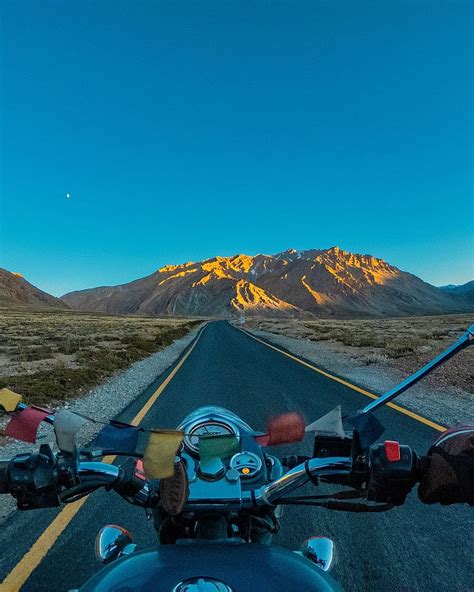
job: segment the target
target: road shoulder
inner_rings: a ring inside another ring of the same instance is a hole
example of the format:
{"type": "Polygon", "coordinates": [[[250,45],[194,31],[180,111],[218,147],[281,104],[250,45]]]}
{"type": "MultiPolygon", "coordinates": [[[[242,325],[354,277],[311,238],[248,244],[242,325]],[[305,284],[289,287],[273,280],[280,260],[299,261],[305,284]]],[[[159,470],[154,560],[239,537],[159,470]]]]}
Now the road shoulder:
{"type": "MultiPolygon", "coordinates": [[[[115,375],[104,383],[92,389],[86,394],[78,399],[66,402],[62,408],[83,414],[100,421],[107,421],[116,416],[141,395],[155,380],[175,363],[198,335],[205,323],[189,331],[187,335],[177,340],[162,350],[133,364],[127,369],[115,375]]],[[[41,444],[50,444],[55,450],[56,446],[54,432],[52,426],[42,423],[38,431],[37,443],[34,445],[9,438],[7,444],[0,447],[0,458],[7,459],[24,452],[30,452],[38,449],[41,444]]],[[[84,446],[93,439],[102,426],[88,421],[80,430],[77,435],[78,446],[84,446]]],[[[15,500],[9,496],[0,496],[0,525],[16,510],[15,500]]]]}
{"type": "MultiPolygon", "coordinates": [[[[393,368],[382,367],[377,364],[367,365],[354,358],[337,351],[325,342],[317,342],[289,337],[252,328],[244,327],[247,332],[310,362],[323,370],[336,375],[358,386],[376,394],[381,394],[404,379],[406,375],[393,368]]],[[[448,426],[474,421],[474,395],[459,388],[453,387],[437,388],[422,382],[397,398],[396,403],[435,422],[448,426]]]]}

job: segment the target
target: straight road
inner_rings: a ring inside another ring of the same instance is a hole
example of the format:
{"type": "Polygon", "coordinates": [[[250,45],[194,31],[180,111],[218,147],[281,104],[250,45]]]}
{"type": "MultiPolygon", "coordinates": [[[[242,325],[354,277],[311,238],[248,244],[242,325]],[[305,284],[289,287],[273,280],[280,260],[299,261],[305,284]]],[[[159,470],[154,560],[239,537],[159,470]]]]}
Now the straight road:
{"type": "MultiPolygon", "coordinates": [[[[466,592],[474,590],[473,568],[472,513],[468,507],[435,507],[422,505],[413,492],[405,505],[386,513],[359,515],[316,508],[286,507],[277,544],[296,550],[308,535],[327,535],[336,541],[339,561],[333,574],[348,591],[405,592],[466,592]]],[[[142,421],[145,427],[174,428],[185,415],[199,406],[210,404],[222,405],[237,413],[255,429],[264,430],[267,416],[273,414],[299,410],[311,422],[341,403],[344,413],[355,411],[371,400],[355,390],[331,379],[263,344],[225,322],[213,322],[206,327],[186,360],[182,363],[142,421]]],[[[46,536],[35,546],[36,540],[58,514],[58,510],[41,510],[17,514],[4,524],[0,533],[0,578],[4,579],[32,547],[32,558],[39,548],[48,549],[47,554],[35,569],[28,568],[30,555],[26,557],[16,581],[24,583],[20,589],[26,592],[63,591],[77,587],[100,568],[94,557],[94,539],[99,528],[108,523],[120,524],[131,531],[140,548],[153,546],[156,542],[152,524],[147,521],[143,510],[127,505],[117,494],[100,491],[91,495],[57,538],[46,536]]],[[[386,428],[383,438],[396,439],[424,453],[438,433],[432,427],[390,408],[384,408],[376,413],[386,428]]],[[[156,389],[175,371],[176,367],[167,371],[118,418],[124,421],[131,421],[156,389]]],[[[310,438],[299,445],[279,447],[278,454],[310,453],[312,446],[310,438]]]]}

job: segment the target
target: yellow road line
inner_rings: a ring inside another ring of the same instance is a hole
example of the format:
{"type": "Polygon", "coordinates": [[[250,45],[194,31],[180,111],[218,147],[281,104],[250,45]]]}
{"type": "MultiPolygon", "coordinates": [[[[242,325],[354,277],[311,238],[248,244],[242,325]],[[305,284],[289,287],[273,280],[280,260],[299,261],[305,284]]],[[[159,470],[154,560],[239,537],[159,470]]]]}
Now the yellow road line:
{"type": "MultiPolygon", "coordinates": [[[[322,375],[364,395],[373,399],[378,399],[378,396],[347,381],[329,373],[309,363],[304,360],[260,339],[252,334],[242,329],[239,329],[250,337],[268,347],[280,353],[322,375]]],[[[447,428],[436,423],[409,410],[405,408],[390,402],[386,405],[403,414],[408,416],[438,431],[442,432],[446,430],[447,428]]]]}
{"type": "MultiPolygon", "coordinates": [[[[65,529],[87,500],[88,495],[76,502],[66,505],[44,531],[28,551],[6,577],[0,586],[1,592],[18,592],[41,562],[65,529]]],[[[130,423],[135,426],[140,423],[192,352],[202,334],[204,327],[199,334],[190,348],[137,414],[130,423]]],[[[109,464],[113,463],[115,457],[110,457],[103,461],[109,464]]]]}

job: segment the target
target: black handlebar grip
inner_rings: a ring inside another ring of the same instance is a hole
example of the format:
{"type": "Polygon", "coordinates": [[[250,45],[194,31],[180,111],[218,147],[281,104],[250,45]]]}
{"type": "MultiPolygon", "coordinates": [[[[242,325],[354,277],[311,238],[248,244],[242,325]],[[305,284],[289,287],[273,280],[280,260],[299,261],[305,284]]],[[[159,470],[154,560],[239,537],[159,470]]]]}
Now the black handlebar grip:
{"type": "Polygon", "coordinates": [[[385,443],[372,445],[369,450],[369,467],[368,500],[399,505],[403,504],[412,487],[419,481],[419,460],[417,455],[410,447],[391,441],[385,441],[385,443]]]}
{"type": "Polygon", "coordinates": [[[7,477],[9,462],[11,461],[0,461],[0,494],[5,494],[10,493],[8,485],[8,477],[7,477]]]}

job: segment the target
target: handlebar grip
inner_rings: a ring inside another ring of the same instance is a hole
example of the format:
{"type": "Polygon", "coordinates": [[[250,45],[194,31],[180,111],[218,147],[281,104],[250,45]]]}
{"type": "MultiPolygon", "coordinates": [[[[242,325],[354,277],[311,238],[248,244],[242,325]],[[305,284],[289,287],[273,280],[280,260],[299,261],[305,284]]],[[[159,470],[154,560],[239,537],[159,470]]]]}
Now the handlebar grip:
{"type": "Polygon", "coordinates": [[[10,493],[8,485],[8,479],[7,475],[8,471],[8,468],[10,461],[0,461],[0,494],[5,494],[10,493]]]}
{"type": "Polygon", "coordinates": [[[368,499],[372,501],[397,505],[402,505],[412,488],[419,480],[419,457],[411,448],[393,441],[385,441],[384,443],[372,445],[369,450],[369,466],[368,499]]]}
{"type": "Polygon", "coordinates": [[[158,504],[159,498],[157,490],[153,488],[151,484],[145,477],[144,473],[135,464],[127,463],[120,468],[119,476],[112,486],[115,491],[128,502],[143,507],[153,507],[158,504]]]}

